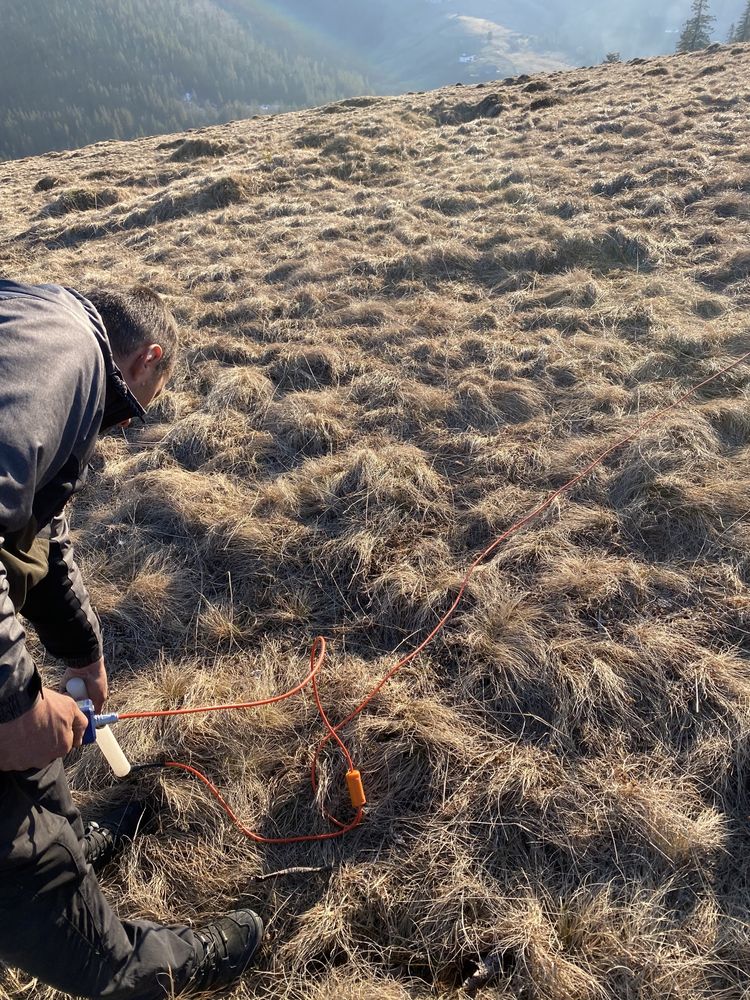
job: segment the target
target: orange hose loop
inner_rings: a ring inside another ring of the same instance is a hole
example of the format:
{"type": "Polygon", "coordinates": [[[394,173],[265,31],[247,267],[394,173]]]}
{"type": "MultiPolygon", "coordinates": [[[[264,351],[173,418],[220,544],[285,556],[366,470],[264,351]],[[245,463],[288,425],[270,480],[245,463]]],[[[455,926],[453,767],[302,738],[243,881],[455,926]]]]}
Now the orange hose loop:
{"type": "MultiPolygon", "coordinates": [[[[353,818],[346,824],[326,812],[326,817],[339,829],[327,833],[278,837],[265,837],[252,831],[243,824],[221,793],[205,774],[188,764],[171,761],[165,763],[165,767],[183,770],[194,776],[206,786],[235,826],[245,837],[259,844],[276,845],[322,841],[343,836],[361,823],[363,816],[364,792],[360,803],[355,803],[356,796],[351,795],[350,779],[347,777],[347,786],[350,790],[350,797],[356,810],[353,818]]],[[[178,714],[194,714],[201,711],[219,711],[255,707],[283,700],[302,690],[308,683],[312,682],[316,704],[322,719],[329,732],[329,737],[337,742],[347,762],[349,769],[348,774],[355,773],[353,762],[349,752],[331,724],[320,699],[317,684],[317,676],[324,663],[326,651],[325,637],[319,636],[313,642],[310,655],[310,672],[301,684],[281,695],[249,703],[242,703],[183,710],[169,710],[154,712],[121,714],[119,719],[160,717],[178,714]]]]}
{"type": "Polygon", "coordinates": [[[203,783],[218,802],[240,832],[249,839],[259,844],[272,845],[284,845],[298,843],[322,841],[341,837],[353,830],[359,825],[363,817],[363,809],[359,807],[353,819],[346,824],[342,824],[339,830],[326,833],[283,837],[265,837],[252,831],[241,822],[228,803],[213,783],[199,770],[189,765],[178,762],[166,762],[164,766],[183,770],[191,774],[203,783]]]}
{"type": "Polygon", "coordinates": [[[316,638],[311,648],[310,671],[302,682],[282,694],[252,702],[145,712],[120,713],[119,719],[153,718],[260,707],[282,701],[297,694],[311,683],[316,706],[328,732],[315,749],[311,762],[310,775],[313,791],[317,792],[317,763],[324,748],[332,739],[336,742],[348,765],[347,785],[353,805],[357,810],[353,819],[345,823],[325,812],[327,819],[339,829],[323,834],[268,838],[255,834],[243,825],[216,787],[200,771],[186,764],[171,761],[164,766],[185,770],[199,779],[211,792],[240,831],[251,840],[264,844],[286,844],[326,840],[342,836],[359,825],[363,817],[364,794],[359,773],[347,748],[338,733],[363,711],[392,677],[404,666],[416,658],[439,634],[457,609],[476,569],[504,542],[549,508],[559,497],[573,488],[616,451],[636,439],[647,428],[675,409],[702,388],[725,375],[750,358],[749,350],[728,365],[690,388],[672,402],[638,423],[633,431],[609,447],[569,481],[551,493],[546,499],[493,540],[471,563],[462,580],[454,601],[425,639],[409,653],[393,665],[368,694],[345,718],[334,726],[330,721],[320,699],[317,681],[326,657],[326,643],[323,637],[316,638]]]}

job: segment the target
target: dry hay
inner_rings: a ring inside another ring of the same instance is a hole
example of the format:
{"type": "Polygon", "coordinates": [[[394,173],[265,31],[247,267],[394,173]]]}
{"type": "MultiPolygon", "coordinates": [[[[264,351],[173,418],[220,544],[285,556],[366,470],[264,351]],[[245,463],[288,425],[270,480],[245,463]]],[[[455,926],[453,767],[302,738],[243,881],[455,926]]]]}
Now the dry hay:
{"type": "MultiPolygon", "coordinates": [[[[169,158],[171,161],[184,162],[206,157],[223,157],[227,152],[229,147],[223,143],[197,137],[178,141],[169,158]]],[[[170,144],[163,144],[163,148],[169,148],[170,144]]]]}
{"type": "MultiPolygon", "coordinates": [[[[93,189],[87,188],[75,188],[63,192],[54,200],[44,207],[41,214],[49,216],[61,216],[76,212],[89,212],[97,209],[114,205],[121,199],[120,191],[110,188],[93,189]]],[[[48,190],[48,179],[44,178],[34,188],[40,191],[48,190]]]]}
{"type": "MultiPolygon", "coordinates": [[[[396,99],[368,98],[168,139],[99,146],[2,165],[3,269],[18,277],[78,286],[144,280],[166,294],[186,332],[186,360],[147,427],[103,439],[93,485],[73,512],[80,556],[106,628],[114,705],[138,708],[258,697],[295,684],[315,633],[332,639],[322,696],[334,719],[342,718],[448,606],[473,555],[636,421],[749,348],[750,256],[747,247],[749,49],[735,49],[505,81],[483,94],[457,88],[396,99]],[[118,193],[110,208],[69,197],[82,176],[118,193]],[[69,198],[70,216],[44,210],[69,198]]],[[[750,965],[748,799],[750,423],[746,366],[717,381],[607,462],[476,572],[459,612],[431,649],[397,676],[346,732],[371,796],[366,822],[341,844],[263,849],[243,840],[199,789],[178,775],[145,772],[134,783],[161,805],[159,824],[104,879],[123,914],[198,921],[241,898],[268,917],[273,938],[257,972],[231,995],[312,1000],[452,996],[485,959],[495,979],[485,995],[552,999],[691,1000],[744,996],[750,965]],[[255,882],[254,876],[300,864],[322,871],[255,882]]],[[[321,726],[308,697],[253,713],[121,726],[120,737],[134,760],[190,759],[216,778],[247,823],[265,834],[326,829],[307,782],[308,758],[321,726]]],[[[88,752],[71,769],[81,802],[100,809],[130,790],[113,787],[96,754],[88,752]]],[[[321,799],[345,812],[337,759],[322,771],[321,799]]],[[[7,974],[3,997],[17,996],[24,983],[7,974]]]]}

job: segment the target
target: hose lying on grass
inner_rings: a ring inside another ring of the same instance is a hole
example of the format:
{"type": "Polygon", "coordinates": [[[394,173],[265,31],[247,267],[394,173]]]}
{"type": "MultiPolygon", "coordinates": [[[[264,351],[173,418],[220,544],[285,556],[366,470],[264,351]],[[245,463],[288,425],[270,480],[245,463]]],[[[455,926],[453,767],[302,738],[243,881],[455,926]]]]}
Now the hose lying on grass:
{"type": "Polygon", "coordinates": [[[346,785],[355,815],[347,821],[342,821],[325,811],[325,817],[336,828],[326,833],[293,835],[285,837],[266,837],[249,830],[241,821],[218,789],[205,774],[193,766],[175,761],[166,761],[160,766],[186,771],[201,781],[220,804],[230,819],[242,834],[257,843],[276,845],[320,841],[341,837],[356,828],[363,819],[366,799],[360,774],[339,732],[364,710],[385,685],[398,671],[417,657],[439,634],[457,609],[476,569],[508,539],[545,511],[562,495],[572,489],[616,451],[638,438],[644,430],[678,407],[701,389],[730,372],[750,358],[749,350],[722,369],[688,389],[670,404],[658,410],[636,425],[633,431],[607,448],[571,479],[553,492],[541,503],[499,535],[476,557],[465,573],[453,602],[429,634],[410,652],[395,663],[360,703],[341,721],[334,726],[329,720],[320,698],[318,679],[325,662],[326,643],[322,635],[316,638],[311,648],[310,669],[305,678],[288,691],[257,701],[150,711],[126,712],[108,716],[108,721],[117,721],[168,717],[204,713],[251,709],[280,702],[295,696],[311,685],[318,710],[327,732],[313,753],[310,776],[313,792],[317,791],[317,765],[321,752],[333,740],[347,763],[346,785]]]}

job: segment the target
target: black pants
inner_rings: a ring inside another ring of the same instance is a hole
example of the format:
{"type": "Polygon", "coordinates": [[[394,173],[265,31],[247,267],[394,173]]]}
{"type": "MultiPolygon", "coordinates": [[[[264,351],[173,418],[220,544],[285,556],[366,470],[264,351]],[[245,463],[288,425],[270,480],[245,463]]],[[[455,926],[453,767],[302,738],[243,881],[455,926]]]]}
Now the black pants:
{"type": "Polygon", "coordinates": [[[84,831],[81,817],[73,803],[61,760],[39,771],[19,773],[0,772],[0,960],[64,992],[80,997],[143,1000],[163,1000],[171,992],[178,993],[188,983],[195,964],[195,934],[185,926],[168,927],[144,921],[121,921],[105,900],[94,875],[84,859],[81,843],[84,831]]]}

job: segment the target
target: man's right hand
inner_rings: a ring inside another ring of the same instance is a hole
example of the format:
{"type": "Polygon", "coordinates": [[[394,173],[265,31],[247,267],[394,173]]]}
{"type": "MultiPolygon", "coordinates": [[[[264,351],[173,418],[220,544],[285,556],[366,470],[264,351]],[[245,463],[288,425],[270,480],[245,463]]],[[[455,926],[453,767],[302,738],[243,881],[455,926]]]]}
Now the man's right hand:
{"type": "Polygon", "coordinates": [[[41,695],[27,712],[12,722],[0,724],[0,771],[21,771],[29,769],[40,769],[58,758],[64,757],[72,748],[80,746],[87,726],[87,720],[72,698],[58,693],[48,688],[44,688],[41,695]]]}

